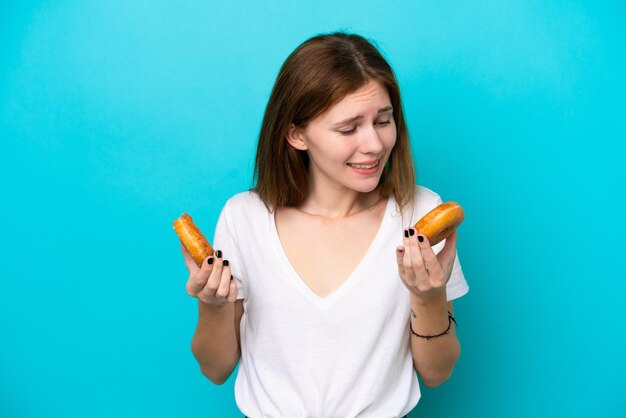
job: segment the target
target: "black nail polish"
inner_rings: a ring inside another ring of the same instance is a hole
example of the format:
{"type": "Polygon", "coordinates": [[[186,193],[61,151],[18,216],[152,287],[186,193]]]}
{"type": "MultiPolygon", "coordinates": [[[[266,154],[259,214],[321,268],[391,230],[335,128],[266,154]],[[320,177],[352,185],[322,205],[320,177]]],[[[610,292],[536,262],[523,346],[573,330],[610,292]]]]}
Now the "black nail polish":
{"type": "Polygon", "coordinates": [[[222,252],[221,250],[217,250],[216,253],[217,258],[221,258],[222,256],[222,252]]]}
{"type": "Polygon", "coordinates": [[[415,230],[412,228],[410,228],[409,231],[410,236],[413,236],[415,234],[415,230]]]}
{"type": "Polygon", "coordinates": [[[419,242],[424,242],[424,237],[422,235],[418,235],[418,237],[417,237],[419,242]]]}
{"type": "Polygon", "coordinates": [[[212,257],[208,259],[207,263],[210,265],[212,265],[214,261],[214,260],[212,257]]]}
{"type": "Polygon", "coordinates": [[[405,229],[404,231],[404,235],[407,239],[409,237],[409,233],[408,230],[405,229]]]}
{"type": "Polygon", "coordinates": [[[224,266],[229,266],[229,260],[224,260],[223,265],[224,266]]]}

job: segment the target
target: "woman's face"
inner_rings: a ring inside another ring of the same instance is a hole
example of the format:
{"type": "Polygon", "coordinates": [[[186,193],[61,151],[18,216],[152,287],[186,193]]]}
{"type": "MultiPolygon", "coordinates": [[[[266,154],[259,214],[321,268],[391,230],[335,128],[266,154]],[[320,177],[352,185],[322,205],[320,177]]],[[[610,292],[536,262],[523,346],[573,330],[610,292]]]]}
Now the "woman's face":
{"type": "Polygon", "coordinates": [[[390,98],[385,88],[379,82],[371,81],[359,89],[348,95],[323,114],[310,122],[306,129],[299,131],[290,129],[289,140],[295,148],[308,151],[311,163],[309,168],[313,183],[316,187],[324,184],[336,188],[343,188],[363,192],[369,192],[375,189],[379,182],[382,172],[396,141],[396,128],[390,98]]]}

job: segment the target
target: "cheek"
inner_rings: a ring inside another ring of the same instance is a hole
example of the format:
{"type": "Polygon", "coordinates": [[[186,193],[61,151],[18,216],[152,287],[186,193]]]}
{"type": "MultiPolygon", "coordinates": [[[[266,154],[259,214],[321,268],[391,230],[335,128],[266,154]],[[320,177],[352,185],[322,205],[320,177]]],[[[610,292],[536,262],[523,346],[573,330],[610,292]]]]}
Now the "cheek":
{"type": "Polygon", "coordinates": [[[388,152],[392,150],[395,145],[397,138],[397,127],[394,120],[392,118],[392,125],[388,127],[390,129],[386,129],[382,137],[382,139],[388,152]]]}
{"type": "Polygon", "coordinates": [[[319,165],[323,166],[329,164],[333,165],[339,162],[343,163],[350,156],[352,152],[350,148],[345,145],[347,144],[334,141],[329,141],[323,144],[318,143],[314,145],[309,145],[309,155],[316,160],[319,165]]]}
{"type": "Polygon", "coordinates": [[[390,131],[388,135],[385,135],[384,139],[385,147],[389,153],[391,151],[395,145],[397,137],[397,133],[396,133],[395,129],[390,131]]]}

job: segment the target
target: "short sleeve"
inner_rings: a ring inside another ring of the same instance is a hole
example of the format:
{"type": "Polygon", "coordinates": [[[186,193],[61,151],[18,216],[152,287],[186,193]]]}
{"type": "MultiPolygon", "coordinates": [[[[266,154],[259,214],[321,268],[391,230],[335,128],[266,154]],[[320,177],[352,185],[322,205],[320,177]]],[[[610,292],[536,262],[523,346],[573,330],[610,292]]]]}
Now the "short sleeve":
{"type": "MultiPolygon", "coordinates": [[[[458,298],[464,295],[469,291],[469,287],[464,275],[459,259],[458,251],[457,251],[450,279],[446,285],[447,301],[450,301],[458,298]]],[[[445,245],[446,240],[444,240],[434,246],[433,247],[433,251],[436,255],[442,250],[445,245]]],[[[437,196],[436,206],[443,203],[441,197],[437,196]]]]}
{"type": "Polygon", "coordinates": [[[225,260],[229,260],[232,274],[237,283],[238,289],[237,299],[243,299],[245,294],[243,283],[244,272],[239,247],[237,244],[237,239],[231,218],[230,207],[228,201],[221,212],[216,225],[213,243],[214,250],[221,250],[225,260]]]}

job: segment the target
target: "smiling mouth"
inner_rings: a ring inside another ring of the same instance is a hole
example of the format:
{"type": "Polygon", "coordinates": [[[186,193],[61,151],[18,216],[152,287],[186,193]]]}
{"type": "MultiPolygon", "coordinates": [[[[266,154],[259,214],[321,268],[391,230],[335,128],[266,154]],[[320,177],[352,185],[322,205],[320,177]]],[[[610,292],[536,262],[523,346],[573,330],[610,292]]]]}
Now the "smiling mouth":
{"type": "Polygon", "coordinates": [[[360,169],[370,169],[378,166],[380,161],[380,160],[377,161],[371,164],[364,164],[348,163],[349,166],[360,169]]]}

